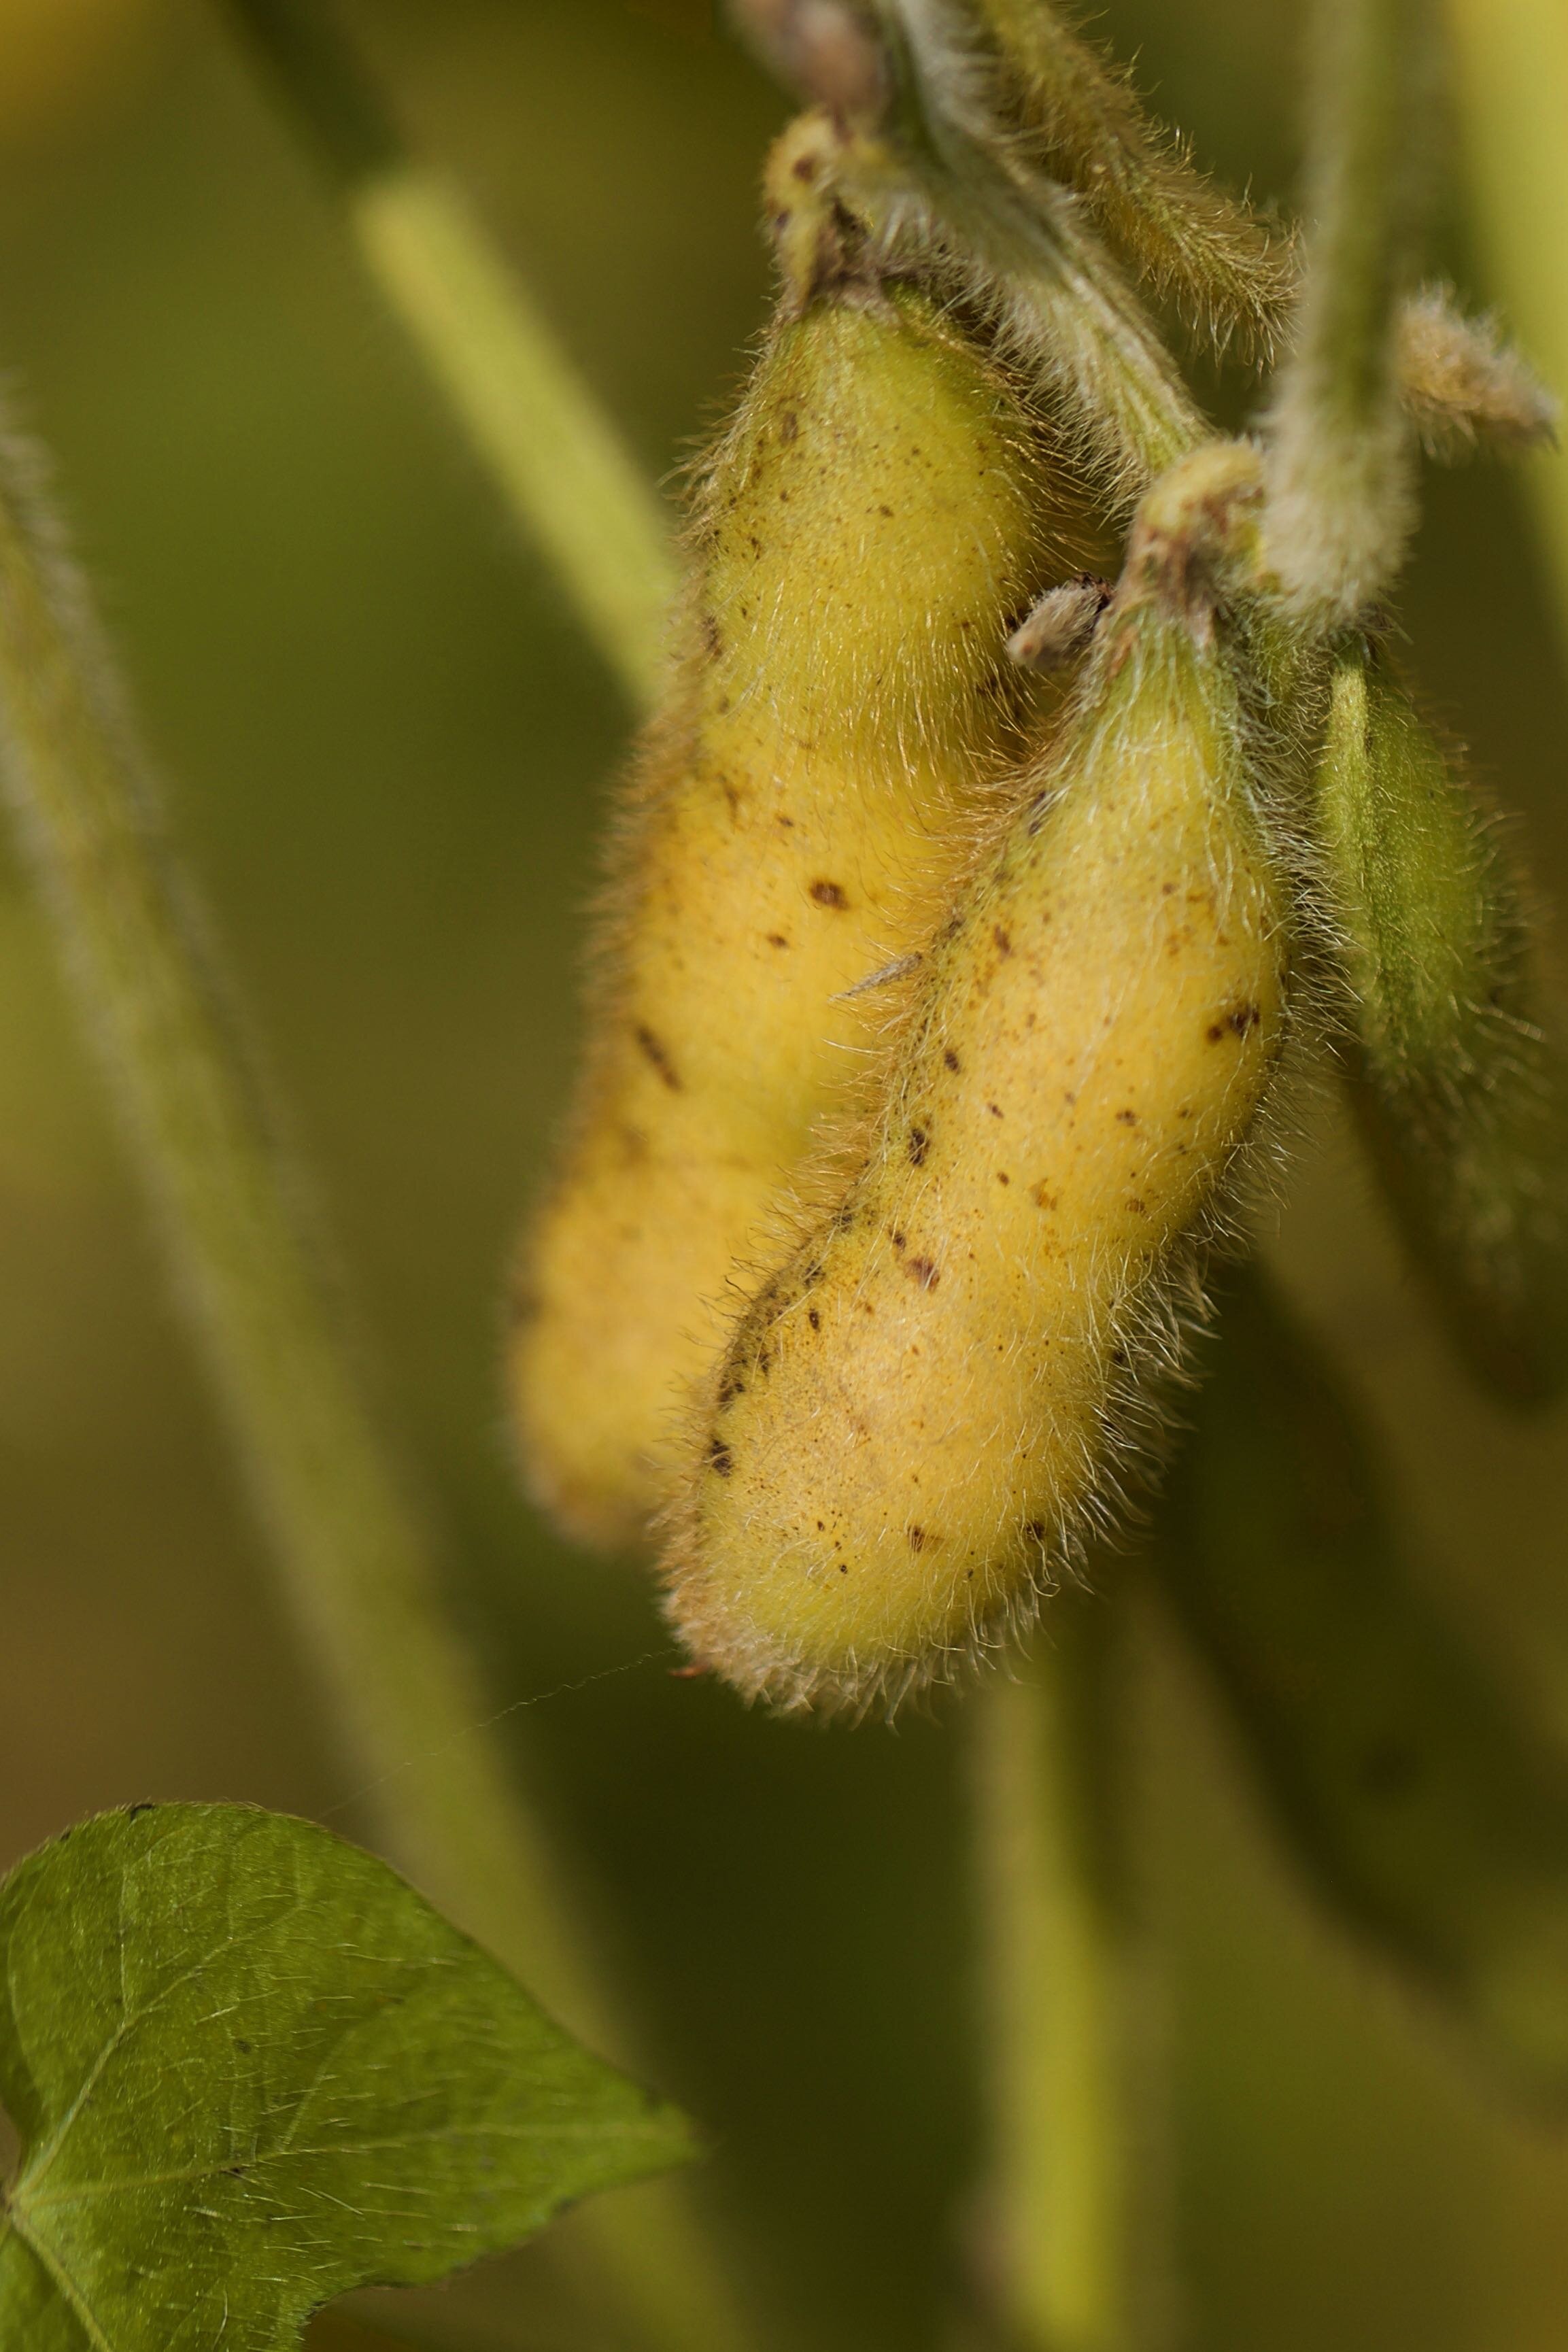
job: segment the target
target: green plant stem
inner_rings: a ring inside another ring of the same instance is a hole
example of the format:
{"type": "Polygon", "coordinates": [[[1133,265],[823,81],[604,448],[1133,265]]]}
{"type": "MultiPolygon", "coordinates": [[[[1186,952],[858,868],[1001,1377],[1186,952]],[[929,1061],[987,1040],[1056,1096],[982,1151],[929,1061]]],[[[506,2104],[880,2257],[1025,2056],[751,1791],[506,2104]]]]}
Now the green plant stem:
{"type": "MultiPolygon", "coordinates": [[[[265,1523],[284,1589],[396,1856],[432,1897],[515,1970],[565,2022],[616,2055],[623,2042],[561,1899],[542,1840],[484,1724],[488,1696],[446,1617],[432,1544],[367,1398],[300,1213],[300,1184],[278,1138],[213,967],[207,921],[174,863],[107,650],[49,512],[36,460],[8,436],[0,446],[0,747],[5,782],[163,1233],[179,1294],[265,1523]]],[[[647,2191],[590,2204],[586,2211],[651,2339],[680,2352],[742,2342],[709,2256],[668,2191],[656,2226],[647,2191]]]]}
{"type": "Polygon", "coordinates": [[[1390,582],[1401,561],[1414,517],[1413,453],[1399,399],[1397,332],[1400,303],[1416,271],[1426,205],[1427,123],[1436,99],[1430,0],[1320,0],[1314,45],[1315,99],[1309,143],[1307,261],[1295,352],[1280,381],[1273,413],[1268,555],[1287,603],[1320,627],[1346,624],[1390,582]]]}
{"type": "Polygon", "coordinates": [[[658,676],[665,617],[675,584],[667,520],[658,498],[523,283],[455,186],[411,156],[376,90],[323,10],[326,0],[226,0],[338,185],[361,254],[393,313],[402,324],[510,510],[564,588],[583,625],[638,709],[651,697],[658,676]]]}
{"type": "MultiPolygon", "coordinates": [[[[1568,270],[1564,228],[1568,213],[1568,16],[1557,0],[1447,0],[1458,116],[1479,236],[1489,279],[1527,351],[1560,396],[1568,393],[1568,270]]],[[[1554,577],[1561,626],[1568,639],[1568,463],[1555,451],[1530,458],[1528,474],[1537,520],[1554,577]]]]}
{"type": "Polygon", "coordinates": [[[540,1890],[545,1873],[487,1742],[468,1731],[485,1711],[481,1691],[444,1625],[427,1541],[349,1362],[325,1286],[301,1234],[298,1191],[212,970],[204,919],[176,871],[104,648],[42,501],[36,462],[11,439],[0,462],[0,704],[5,709],[6,783],[176,1265],[181,1291],[282,1564],[294,1606],[326,1665],[354,1753],[378,1777],[405,1857],[432,1891],[496,1948],[528,1949],[533,1978],[564,2005],[581,1969],[540,1890]]]}
{"type": "Polygon", "coordinates": [[[1126,1801],[1118,1735],[1125,1615],[1076,1594],[1060,1595],[1016,1680],[996,1676],[975,1695],[975,1822],[993,2150],[994,2235],[1002,2339],[1017,2352],[1128,2352],[1147,2341],[1147,2285],[1162,2266],[1150,2238],[1161,2226],[1149,2192],[1151,2138],[1141,2105],[1149,2089],[1148,2053],[1134,2047],[1138,1944],[1129,1878],[1126,1801]]]}

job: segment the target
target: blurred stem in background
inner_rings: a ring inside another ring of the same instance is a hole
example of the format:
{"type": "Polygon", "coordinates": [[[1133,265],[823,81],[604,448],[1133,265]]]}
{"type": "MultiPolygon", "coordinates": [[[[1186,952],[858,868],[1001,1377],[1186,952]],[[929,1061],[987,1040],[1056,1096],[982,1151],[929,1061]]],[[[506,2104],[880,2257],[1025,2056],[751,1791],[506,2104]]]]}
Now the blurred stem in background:
{"type": "Polygon", "coordinates": [[[319,0],[226,0],[338,186],[361,254],[390,308],[409,336],[513,516],[556,574],[585,631],[639,709],[653,692],[674,581],[666,513],[615,426],[559,343],[526,287],[455,186],[409,152],[387,108],[319,0]]]}
{"type": "MultiPolygon", "coordinates": [[[[279,1140],[209,952],[209,921],[174,866],[116,677],[29,456],[11,442],[0,467],[0,695],[8,739],[5,779],[148,1189],[159,1207],[178,1286],[268,1529],[287,1593],[394,1851],[435,1899],[510,1966],[574,2031],[624,2058],[626,2045],[563,1908],[539,1833],[485,1725],[488,1694],[445,1613],[435,1549],[371,1406],[300,1209],[303,1187],[279,1140]]],[[[513,506],[525,518],[629,694],[640,701],[652,680],[670,573],[659,507],[628,455],[458,201],[404,161],[376,113],[310,20],[258,5],[247,11],[323,127],[352,189],[362,241],[513,506]]],[[[649,2342],[731,2352],[747,2338],[680,2189],[658,2183],[588,2205],[579,2222],[649,2342]]]]}
{"type": "MultiPolygon", "coordinates": [[[[1480,256],[1490,287],[1524,349],[1559,400],[1568,395],[1568,272],[1564,266],[1564,225],[1568,223],[1568,12],[1559,0],[1446,0],[1460,139],[1470,185],[1480,256]]],[[[1527,460],[1536,519],[1555,583],[1560,629],[1568,639],[1568,464],[1553,450],[1527,460]]]]}
{"type": "MultiPolygon", "coordinates": [[[[83,582],[68,561],[32,455],[8,435],[0,439],[0,706],[5,783],[166,1241],[176,1286],[265,1522],[285,1591],[394,1851],[422,1885],[574,2030],[612,2053],[626,2050],[555,1886],[540,1835],[487,1726],[487,1693],[446,1614],[434,1548],[369,1400],[300,1209],[301,1191],[231,1014],[203,909],[172,860],[145,765],[83,582]]],[[[674,2352],[731,2352],[747,2339],[730,2311],[727,2289],[676,2189],[659,2185],[590,2202],[583,2217],[616,2291],[651,2341],[674,2352]]]]}
{"type": "Polygon", "coordinates": [[[995,2314],[1009,2352],[1148,2352],[1167,2264],[1168,2202],[1161,2179],[1161,2076],[1135,1896],[1124,1748],[1129,1729],[1127,1591],[1111,1603],[1062,1592],[1014,1679],[1000,1675],[976,1696],[973,1713],[975,1814],[993,2173],[987,2213],[995,2314]]]}

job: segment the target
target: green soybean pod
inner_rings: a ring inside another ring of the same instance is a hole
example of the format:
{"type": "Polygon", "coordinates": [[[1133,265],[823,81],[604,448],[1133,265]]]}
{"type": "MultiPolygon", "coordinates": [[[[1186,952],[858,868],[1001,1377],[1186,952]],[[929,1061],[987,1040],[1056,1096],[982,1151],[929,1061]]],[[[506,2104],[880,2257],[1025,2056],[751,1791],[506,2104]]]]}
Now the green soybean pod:
{"type": "Polygon", "coordinates": [[[1484,1384],[1521,1403],[1551,1397],[1568,1381],[1568,1132],[1563,1069],[1531,1003],[1530,929],[1515,876],[1491,813],[1374,647],[1361,640],[1341,652],[1331,684],[1326,750],[1319,782],[1319,817],[1353,1009],[1346,1052],[1357,1119],[1399,1228],[1461,1355],[1484,1384]]]}
{"type": "Polygon", "coordinates": [[[1171,1472],[1155,1550],[1158,1575],[1228,1703],[1270,1808],[1319,1895],[1446,2005],[1520,2086],[1542,2097],[1568,2098],[1568,1771],[1531,1733],[1413,1579],[1379,1481],[1346,1399],[1266,1278],[1251,1271],[1229,1284],[1190,1432],[1171,1472]]]}

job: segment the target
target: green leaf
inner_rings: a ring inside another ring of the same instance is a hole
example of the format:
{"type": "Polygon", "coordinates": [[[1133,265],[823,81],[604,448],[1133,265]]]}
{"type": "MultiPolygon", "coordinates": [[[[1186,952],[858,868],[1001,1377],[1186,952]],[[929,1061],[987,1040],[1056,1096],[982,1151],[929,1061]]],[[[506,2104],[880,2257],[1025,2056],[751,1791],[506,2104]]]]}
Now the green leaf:
{"type": "Polygon", "coordinates": [[[37,2352],[292,2352],[310,2311],[353,2285],[422,2284],[525,2239],[573,2198],[663,2169],[694,2152],[685,2122],[573,2043],[496,1963],[441,1918],[384,1864],[305,1822],[238,1807],[155,1806],[93,1819],[22,1864],[0,1889],[0,2095],[23,2137],[23,2163],[0,2211],[0,2344],[37,2352]]]}

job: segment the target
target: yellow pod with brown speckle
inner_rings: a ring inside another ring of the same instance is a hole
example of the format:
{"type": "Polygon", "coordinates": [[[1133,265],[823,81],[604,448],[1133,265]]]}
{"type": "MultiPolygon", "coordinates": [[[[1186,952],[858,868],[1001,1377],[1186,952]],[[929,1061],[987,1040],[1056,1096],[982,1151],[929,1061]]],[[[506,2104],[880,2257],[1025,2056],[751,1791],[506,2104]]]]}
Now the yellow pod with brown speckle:
{"type": "Polygon", "coordinates": [[[665,707],[647,733],[627,795],[600,936],[600,973],[575,1118],[556,1179],[521,1254],[510,1370],[521,1448],[533,1490],[568,1530],[591,1541],[635,1541],[667,1491],[684,1390],[721,1342],[733,1283],[778,1241],[769,1205],[823,1120],[861,1103],[888,998],[859,984],[917,950],[931,929],[968,821],[1019,749],[1020,683],[1005,663],[1005,635],[1042,583],[1046,486],[1034,426],[998,371],[918,289],[858,278],[831,286],[775,328],[733,426],[711,460],[696,524],[688,625],[665,707]]]}
{"type": "Polygon", "coordinates": [[[868,1154],[837,1205],[807,1233],[742,1318],[692,1426],[688,1481],[666,1564],[670,1617],[694,1652],[748,1692],[786,1706],[893,1696],[984,1642],[1050,1582],[1113,1492],[1149,1366],[1168,1344],[1172,1287],[1247,1141],[1286,1032],[1284,888],[1252,804],[1227,656],[1157,593],[1113,607],[1065,729],[1026,803],[930,956],[868,1154]]]}

